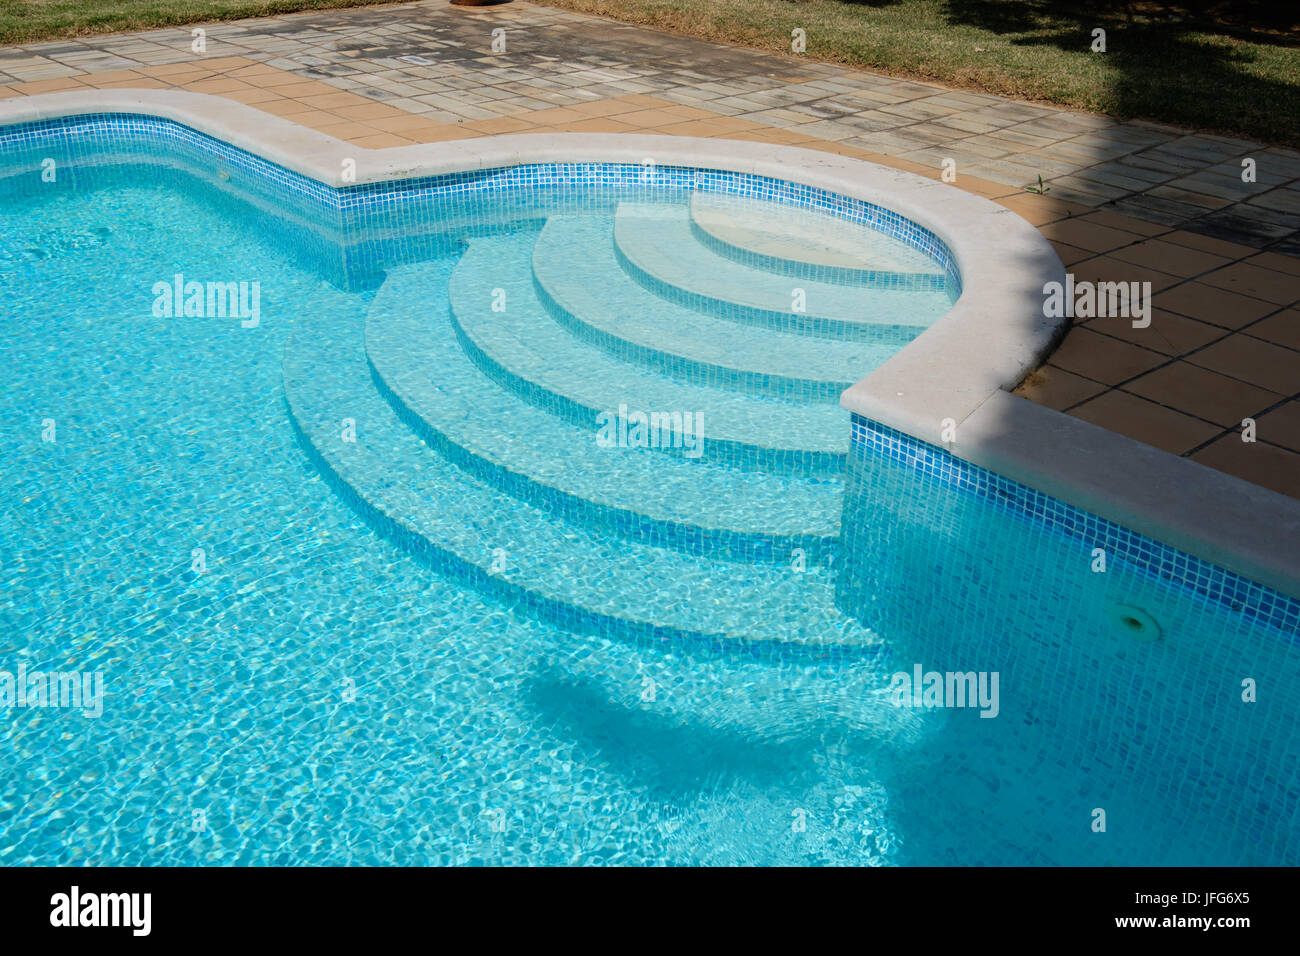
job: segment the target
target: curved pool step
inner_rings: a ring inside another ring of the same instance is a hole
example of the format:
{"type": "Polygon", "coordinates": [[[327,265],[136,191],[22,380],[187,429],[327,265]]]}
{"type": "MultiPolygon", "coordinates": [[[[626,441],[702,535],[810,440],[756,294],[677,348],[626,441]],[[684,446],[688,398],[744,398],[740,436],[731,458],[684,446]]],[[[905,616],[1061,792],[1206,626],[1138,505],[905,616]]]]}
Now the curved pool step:
{"type": "Polygon", "coordinates": [[[689,382],[800,401],[837,402],[841,393],[893,355],[897,348],[887,344],[823,339],[756,326],[742,326],[657,297],[631,278],[622,268],[612,242],[614,221],[611,217],[555,216],[548,221],[534,245],[532,264],[537,294],[552,317],[575,335],[618,358],[633,361],[689,382]]]}
{"type": "Polygon", "coordinates": [[[532,404],[593,431],[600,421],[637,414],[678,415],[684,425],[688,413],[699,430],[669,424],[653,447],[659,451],[775,473],[828,474],[841,472],[847,448],[848,416],[835,405],[799,403],[679,382],[664,374],[622,361],[569,333],[549,316],[535,293],[531,265],[535,233],[473,240],[454,272],[449,287],[452,318],[463,347],[479,369],[532,404]]]}
{"type": "Polygon", "coordinates": [[[615,215],[614,239],[616,254],[627,273],[659,297],[736,322],[796,333],[903,347],[952,307],[946,292],[939,290],[917,290],[901,287],[866,287],[795,278],[745,265],[710,250],[693,237],[688,206],[622,202],[615,215]]]}
{"type": "Polygon", "coordinates": [[[755,268],[786,275],[843,284],[943,291],[946,287],[946,275],[928,254],[868,225],[805,206],[795,206],[731,194],[696,191],[688,202],[691,230],[695,240],[724,257],[755,268]]]}
{"type": "Polygon", "coordinates": [[[595,426],[578,426],[545,412],[497,385],[475,367],[460,348],[446,312],[426,305],[430,290],[447,281],[445,267],[438,262],[392,269],[368,311],[365,334],[367,356],[376,384],[403,421],[436,450],[468,472],[510,494],[591,529],[650,544],[730,560],[790,564],[795,550],[802,550],[808,563],[822,564],[834,554],[843,494],[838,479],[803,480],[694,462],[640,448],[600,447],[595,426]]]}
{"type": "Polygon", "coordinates": [[[833,574],[818,567],[798,575],[787,568],[711,561],[673,551],[585,533],[556,517],[489,486],[438,457],[396,415],[374,387],[364,353],[363,328],[353,319],[322,316],[296,329],[284,353],[283,382],[286,404],[302,447],[333,488],[377,530],[430,565],[565,629],[657,644],[672,642],[716,652],[821,660],[875,655],[881,647],[877,636],[835,608],[833,574]]]}

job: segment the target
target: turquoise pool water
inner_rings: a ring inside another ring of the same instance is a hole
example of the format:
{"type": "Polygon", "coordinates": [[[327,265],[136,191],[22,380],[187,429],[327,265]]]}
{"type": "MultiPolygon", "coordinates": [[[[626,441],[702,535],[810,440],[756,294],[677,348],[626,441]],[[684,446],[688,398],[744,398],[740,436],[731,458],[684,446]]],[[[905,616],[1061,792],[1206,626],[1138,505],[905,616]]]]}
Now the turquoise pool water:
{"type": "Polygon", "coordinates": [[[9,708],[0,724],[0,861],[10,864],[1132,864],[1297,862],[1297,638],[1116,561],[1096,575],[1087,548],[965,489],[849,444],[850,424],[834,397],[946,311],[957,291],[938,257],[857,224],[808,231],[814,213],[751,198],[712,202],[643,187],[581,186],[519,198],[457,198],[439,211],[446,228],[402,228],[404,213],[333,234],[289,202],[279,209],[242,172],[120,137],[109,165],[84,148],[57,156],[63,179],[41,184],[39,160],[58,145],[16,146],[0,198],[0,293],[6,306],[0,464],[0,669],[102,671],[103,716],[56,708],[9,708]],[[914,668],[999,673],[998,714],[895,706],[891,677],[914,668]],[[158,290],[179,275],[190,281],[257,282],[257,318],[158,315],[158,290]],[[597,414],[666,412],[660,447],[638,447],[632,426],[602,443],[597,414]],[[1160,641],[1139,642],[1115,626],[1115,606],[1139,606],[1160,623],[1160,641]],[[1259,675],[1259,701],[1240,701],[1240,678],[1259,675]]]}

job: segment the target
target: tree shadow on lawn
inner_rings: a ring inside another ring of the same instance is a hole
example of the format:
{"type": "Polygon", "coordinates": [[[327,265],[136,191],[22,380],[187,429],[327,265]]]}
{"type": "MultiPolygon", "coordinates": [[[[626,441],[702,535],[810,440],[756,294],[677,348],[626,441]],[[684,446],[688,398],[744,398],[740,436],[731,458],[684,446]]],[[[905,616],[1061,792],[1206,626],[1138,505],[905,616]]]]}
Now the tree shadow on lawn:
{"type": "Polygon", "coordinates": [[[1001,35],[1017,46],[1050,46],[1066,52],[1106,57],[1105,65],[1119,74],[1118,79],[1101,92],[1093,108],[1124,118],[1152,118],[1193,128],[1210,126],[1223,131],[1243,131],[1291,146],[1300,146],[1300,81],[1263,76],[1248,70],[1261,56],[1296,59],[1292,77],[1300,76],[1300,5],[1241,0],[1230,4],[1216,0],[1182,0],[1170,3],[1125,3],[1112,0],[949,0],[947,18],[951,23],[971,26],[1001,35]],[[1106,30],[1106,53],[1092,53],[1093,28],[1106,30]]]}

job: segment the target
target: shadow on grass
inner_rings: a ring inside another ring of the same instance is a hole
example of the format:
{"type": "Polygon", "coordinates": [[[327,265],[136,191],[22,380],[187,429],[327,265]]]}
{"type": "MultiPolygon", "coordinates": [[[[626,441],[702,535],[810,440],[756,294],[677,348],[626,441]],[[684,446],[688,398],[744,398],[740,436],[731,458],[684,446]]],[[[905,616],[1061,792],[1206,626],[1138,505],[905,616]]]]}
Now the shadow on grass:
{"type": "Polygon", "coordinates": [[[1297,63],[1291,77],[1300,75],[1300,5],[1267,3],[1262,0],[1183,0],[1171,3],[1128,3],[1111,0],[947,0],[947,21],[993,32],[1020,46],[1050,46],[1065,52],[1107,56],[1107,64],[1120,74],[1095,107],[1122,118],[1146,118],[1195,128],[1205,126],[1207,116],[1218,117],[1217,128],[1247,130],[1268,139],[1293,145],[1300,143],[1300,82],[1262,76],[1250,69],[1262,56],[1277,61],[1268,72],[1286,77],[1279,64],[1292,57],[1297,63]],[[1106,53],[1091,54],[1094,28],[1106,30],[1106,53]]]}

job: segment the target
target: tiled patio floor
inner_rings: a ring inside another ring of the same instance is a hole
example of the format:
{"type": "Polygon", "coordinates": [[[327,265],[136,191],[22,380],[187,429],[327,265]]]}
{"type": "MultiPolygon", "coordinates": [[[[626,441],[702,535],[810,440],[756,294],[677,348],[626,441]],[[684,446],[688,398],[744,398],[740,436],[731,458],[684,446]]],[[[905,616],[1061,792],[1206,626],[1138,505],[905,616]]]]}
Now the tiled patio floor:
{"type": "Polygon", "coordinates": [[[191,27],[0,49],[0,97],[91,87],[178,88],[224,96],[368,148],[528,131],[647,132],[766,141],[841,153],[939,178],[944,158],[956,160],[957,186],[990,197],[1025,217],[1048,236],[1077,280],[1150,281],[1155,294],[1151,325],[1137,330],[1125,318],[1079,319],[1053,356],[1018,389],[1025,397],[1298,498],[1300,487],[1300,152],[1141,122],[1126,122],[803,60],[728,48],[515,1],[507,6],[464,8],[431,2],[206,24],[206,53],[191,53],[191,27]],[[507,52],[491,53],[491,32],[505,28],[507,52]],[[1243,158],[1256,160],[1257,182],[1241,182],[1243,158]],[[1039,196],[1022,188],[1041,174],[1051,191],[1039,196]],[[1244,418],[1255,419],[1257,442],[1240,440],[1244,418]]]}

